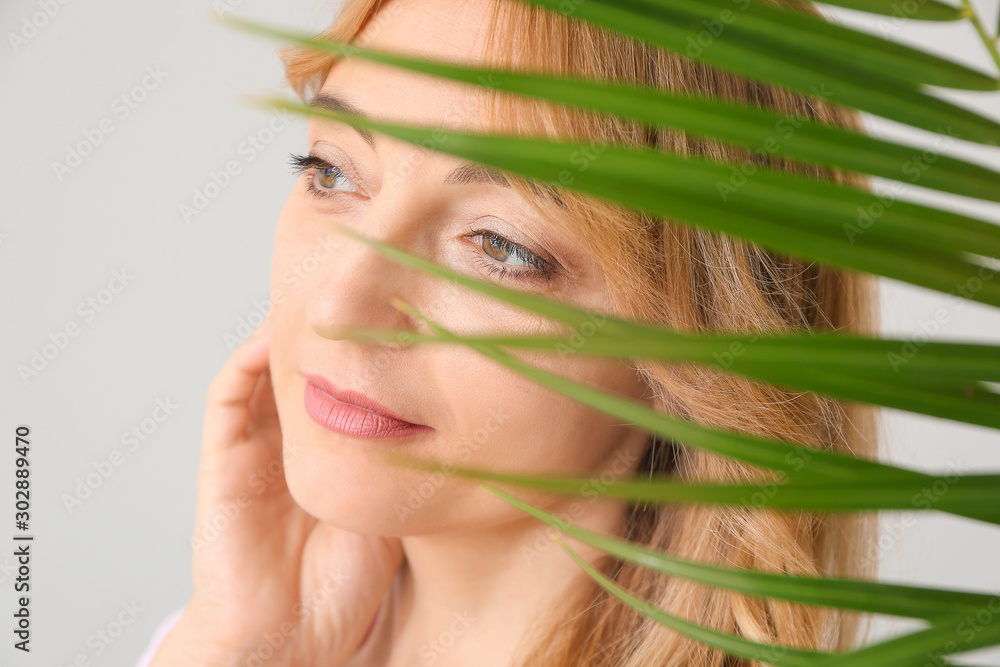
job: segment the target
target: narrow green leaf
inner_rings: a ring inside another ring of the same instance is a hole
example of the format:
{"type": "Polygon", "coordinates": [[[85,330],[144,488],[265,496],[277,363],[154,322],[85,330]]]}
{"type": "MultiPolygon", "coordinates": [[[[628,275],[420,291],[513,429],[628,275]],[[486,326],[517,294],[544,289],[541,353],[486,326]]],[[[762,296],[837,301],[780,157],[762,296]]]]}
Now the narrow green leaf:
{"type": "MultiPolygon", "coordinates": [[[[843,7],[859,11],[889,16],[899,19],[910,19],[930,21],[953,21],[966,18],[967,14],[963,9],[933,0],[925,0],[908,5],[904,13],[898,0],[817,0],[823,4],[843,7]]],[[[761,0],[752,0],[756,2],[761,0]]]]}
{"type": "Polygon", "coordinates": [[[621,0],[641,12],[645,10],[663,11],[667,21],[677,12],[701,21],[704,36],[725,39],[738,35],[746,42],[776,52],[782,50],[790,56],[798,58],[805,56],[814,60],[819,71],[833,70],[836,64],[848,71],[854,71],[863,80],[891,79],[910,85],[927,84],[951,88],[992,91],[1000,88],[996,79],[985,73],[902,44],[791,9],[752,2],[735,4],[730,0],[621,0]]]}
{"type": "MultiPolygon", "coordinates": [[[[623,358],[697,362],[760,379],[776,368],[788,372],[818,368],[853,375],[866,373],[883,382],[897,379],[900,386],[921,380],[960,385],[980,381],[1000,382],[1000,345],[935,342],[860,337],[841,332],[822,331],[809,334],[747,335],[685,334],[664,327],[654,332],[649,324],[631,322],[594,314],[584,336],[578,332],[565,336],[465,336],[471,342],[498,346],[580,353],[623,358]],[[605,330],[607,322],[613,322],[615,330],[605,330]]],[[[442,343],[447,339],[399,330],[344,329],[339,333],[360,340],[395,342],[403,334],[413,343],[442,343]]],[[[519,299],[503,297],[507,302],[543,315],[534,305],[523,305],[519,299]]],[[[800,388],[806,387],[787,379],[783,374],[782,382],[800,388]]]]}
{"type": "Polygon", "coordinates": [[[772,82],[806,95],[811,95],[933,132],[941,132],[944,127],[953,126],[963,139],[994,145],[1000,144],[1000,123],[891,79],[863,76],[864,72],[822,59],[770,48],[730,27],[705,47],[693,48],[705,28],[702,23],[672,8],[642,8],[612,0],[590,0],[567,7],[565,0],[526,0],[536,5],[562,13],[566,9],[575,17],[710,64],[757,80],[772,82]]]}
{"type": "Polygon", "coordinates": [[[929,628],[875,644],[847,654],[836,655],[824,658],[815,663],[819,667],[901,667],[905,665],[924,665],[935,664],[945,655],[999,645],[1000,639],[1000,597],[993,596],[988,604],[971,613],[960,614],[948,621],[943,619],[934,621],[929,628]]]}
{"type": "Polygon", "coordinates": [[[570,172],[565,168],[588,147],[582,144],[456,132],[387,124],[291,102],[274,101],[269,106],[376,130],[413,143],[433,146],[438,150],[554,184],[569,173],[572,180],[565,186],[660,216],[746,239],[777,251],[859,271],[882,275],[947,293],[962,292],[962,297],[1000,307],[1000,281],[991,280],[996,271],[950,252],[932,250],[906,221],[910,213],[923,208],[928,216],[948,215],[942,211],[897,201],[888,209],[870,194],[795,175],[761,170],[740,184],[737,196],[720,197],[717,190],[732,178],[734,167],[655,151],[639,151],[609,147],[587,169],[570,172]],[[844,210],[856,197],[882,209],[882,215],[864,228],[856,227],[858,212],[844,210]],[[964,288],[977,280],[978,291],[964,288]],[[784,204],[774,208],[776,197],[784,204]]]}
{"type": "MultiPolygon", "coordinates": [[[[632,502],[652,502],[658,504],[684,503],[824,512],[853,512],[883,510],[934,510],[964,516],[975,514],[981,521],[1000,525],[1000,475],[966,475],[932,476],[929,481],[888,477],[871,477],[851,481],[788,477],[783,480],[736,484],[699,484],[676,482],[671,477],[603,482],[599,490],[593,488],[592,479],[570,476],[516,474],[452,465],[451,473],[460,477],[514,484],[544,491],[573,496],[589,492],[632,502]],[[945,489],[938,497],[933,494],[935,486],[945,489]]],[[[421,465],[417,458],[398,454],[399,459],[415,466],[421,465]]]]}
{"type": "Polygon", "coordinates": [[[572,381],[520,362],[495,347],[475,345],[440,328],[431,322],[432,326],[455,342],[467,345],[484,355],[580,402],[665,438],[751,464],[801,478],[860,480],[875,478],[899,478],[933,483],[933,477],[920,472],[883,464],[835,452],[759,438],[734,431],[710,428],[664,414],[646,406],[572,381]]]}
{"type": "MultiPolygon", "coordinates": [[[[780,347],[768,357],[741,361],[738,368],[721,369],[744,373],[758,379],[827,393],[844,398],[905,409],[950,419],[989,426],[1000,424],[997,396],[982,385],[964,378],[942,379],[929,383],[913,375],[896,375],[892,365],[903,363],[893,358],[888,358],[889,368],[848,368],[830,368],[851,352],[843,347],[826,355],[827,367],[823,368],[805,358],[795,356],[793,343],[788,345],[789,362],[779,363],[780,347]],[[798,362],[806,365],[790,371],[798,362]]],[[[440,276],[539,314],[565,322],[575,327],[589,327],[595,330],[585,341],[571,348],[583,352],[600,352],[599,344],[608,337],[632,341],[626,354],[619,348],[611,355],[626,358],[656,358],[657,348],[647,343],[653,337],[661,337],[663,344],[659,350],[675,348],[676,352],[665,352],[659,359],[677,360],[671,356],[711,363],[706,357],[711,350],[705,350],[700,358],[685,350],[684,341],[692,339],[677,333],[588,313],[535,296],[462,276],[428,261],[358,233],[345,226],[334,224],[335,229],[380,250],[385,254],[409,266],[440,276]],[[598,320],[602,322],[598,331],[595,324],[598,320]]],[[[464,337],[462,342],[551,386],[567,384],[564,380],[519,363],[498,350],[491,338],[464,337]]],[[[990,346],[984,346],[982,364],[988,378],[993,378],[997,368],[997,351],[990,346]]],[[[495,340],[505,344],[528,346],[530,338],[504,337],[495,340]]],[[[583,400],[578,387],[565,387],[573,396],[583,400]]],[[[965,368],[970,371],[975,358],[966,361],[965,368]]],[[[945,350],[939,343],[930,349],[937,351],[945,350]]],[[[454,338],[443,332],[445,342],[454,338]]],[[[735,354],[732,362],[725,360],[733,366],[737,366],[735,354]]],[[[557,350],[558,339],[550,339],[557,350]]],[[[827,334],[825,338],[829,341],[836,334],[827,334]]],[[[407,334],[416,340],[429,340],[407,334]]],[[[353,333],[359,337],[368,333],[353,333]]]]}
{"type": "Polygon", "coordinates": [[[962,4],[966,11],[968,18],[993,60],[996,67],[1000,68],[1000,51],[997,46],[995,37],[991,37],[986,31],[984,23],[979,17],[975,7],[970,0],[961,0],[962,4]]]}
{"type": "MultiPolygon", "coordinates": [[[[998,374],[997,363],[986,358],[981,369],[964,369],[966,376],[948,381],[927,381],[936,372],[932,366],[924,375],[910,372],[894,375],[891,369],[860,365],[849,357],[850,349],[826,354],[809,345],[794,346],[798,341],[788,340],[790,358],[758,362],[739,360],[719,344],[711,355],[689,355],[673,347],[674,339],[665,335],[662,340],[641,341],[629,336],[607,335],[599,332],[574,343],[571,337],[464,337],[470,344],[547,350],[564,353],[571,348],[575,353],[631,359],[654,359],[665,361],[694,360],[773,384],[800,389],[848,400],[883,406],[1000,429],[1000,396],[969,374],[986,375],[993,382],[998,374]],[[817,357],[796,361],[801,355],[794,352],[813,352],[817,357]],[[726,368],[721,368],[720,359],[726,360],[726,368]]],[[[351,330],[340,334],[358,340],[393,341],[405,332],[351,330]]],[[[448,338],[407,334],[410,342],[450,343],[448,338]]],[[[994,356],[1000,347],[983,345],[994,356]]],[[[944,377],[957,375],[960,369],[952,368],[944,377]]]]}
{"type": "Polygon", "coordinates": [[[1000,396],[979,382],[919,382],[905,376],[898,381],[886,381],[884,376],[871,372],[853,376],[843,371],[815,367],[795,369],[788,366],[777,367],[769,365],[744,366],[743,369],[768,382],[788,387],[804,388],[824,394],[974,424],[1000,429],[1000,396]]]}
{"type": "Polygon", "coordinates": [[[781,667],[806,667],[817,664],[817,659],[827,654],[788,647],[781,645],[772,645],[755,642],[688,621],[667,613],[655,606],[633,595],[613,582],[580,557],[576,552],[557,539],[560,544],[582,569],[607,591],[630,606],[647,616],[679,633],[732,655],[781,667]]]}
{"type": "MultiPolygon", "coordinates": [[[[737,371],[744,365],[786,365],[790,366],[821,365],[854,373],[869,372],[884,380],[898,374],[905,374],[907,383],[922,379],[941,381],[1000,381],[1000,345],[865,337],[839,331],[743,334],[683,333],[661,325],[624,320],[607,314],[589,311],[548,298],[463,275],[396,247],[360,233],[344,225],[334,224],[336,230],[372,247],[394,260],[421,271],[429,273],[531,312],[566,324],[584,335],[572,343],[572,350],[628,358],[653,358],[672,361],[692,361],[716,366],[721,370],[737,371]],[[627,354],[621,348],[621,341],[628,341],[627,354]]],[[[462,339],[471,343],[566,351],[564,337],[526,336],[469,336],[462,339]]],[[[433,336],[422,336],[406,331],[345,329],[341,333],[353,332],[356,337],[396,342],[403,333],[413,342],[441,342],[449,340],[433,336]]]]}
{"type": "MultiPolygon", "coordinates": [[[[779,667],[805,666],[840,667],[927,667],[928,655],[944,653],[949,643],[955,644],[953,637],[962,637],[959,631],[949,632],[936,627],[857,651],[835,654],[806,651],[782,646],[755,643],[680,619],[633,595],[613,582],[593,567],[557,538],[558,542],[586,573],[611,594],[656,621],[686,636],[729,653],[779,667]]],[[[997,639],[992,632],[975,643],[979,646],[988,646],[997,639]]],[[[942,658],[935,657],[935,665],[959,667],[942,658]]]]}
{"type": "MultiPolygon", "coordinates": [[[[801,502],[815,502],[817,494],[842,492],[853,483],[859,486],[874,485],[871,496],[855,497],[839,511],[862,509],[903,509],[924,506],[992,523],[1000,523],[1000,508],[995,501],[1000,499],[1000,476],[931,476],[841,455],[835,452],[812,449],[798,452],[802,460],[786,457],[782,463],[774,461],[775,443],[756,439],[771,464],[764,466],[791,475],[779,476],[782,492],[791,487],[795,493],[783,495],[782,502],[792,502],[794,507],[802,507],[801,502]],[[910,503],[902,506],[851,507],[850,502],[880,502],[890,496],[897,502],[910,503]],[[849,467],[860,473],[859,477],[845,482],[837,472],[838,467],[846,472],[849,467]],[[942,483],[951,500],[946,509],[939,501],[944,492],[937,492],[942,483]],[[964,494],[951,493],[949,486],[961,482],[964,494]],[[858,463],[869,469],[862,473],[858,463]],[[933,489],[932,501],[925,502],[933,489]],[[894,487],[897,483],[905,485],[901,488],[894,487]],[[906,491],[912,492],[907,501],[906,491]]],[[[456,336],[402,302],[395,300],[394,306],[424,320],[439,334],[466,345],[522,374],[595,408],[622,418],[651,432],[656,432],[664,416],[648,407],[584,386],[517,361],[496,347],[470,345],[467,340],[456,336]]],[[[718,490],[719,486],[693,491],[689,485],[680,490],[673,485],[666,493],[679,493],[691,502],[710,497],[718,490]]],[[[738,451],[731,453],[715,450],[734,459],[746,461],[757,452],[738,451]]],[[[566,481],[555,478],[535,478],[526,483],[554,484],[558,487],[566,481]]],[[[745,503],[748,496],[756,503],[757,494],[735,492],[728,486],[722,493],[732,493],[745,503]]],[[[469,474],[494,474],[488,471],[475,471],[469,474]]],[[[504,475],[503,480],[508,481],[517,477],[504,475]]],[[[761,491],[761,484],[750,486],[761,491]]],[[[630,487],[628,492],[635,493],[638,489],[630,487]]],[[[774,488],[769,481],[763,487],[774,488]]],[[[672,434],[665,436],[682,440],[672,434]]]]}
{"type": "Polygon", "coordinates": [[[861,580],[772,573],[712,565],[683,559],[618,538],[594,532],[567,522],[484,482],[484,487],[529,514],[579,540],[618,558],[660,572],[705,584],[764,598],[771,598],[820,606],[922,619],[927,619],[977,611],[991,602],[991,596],[972,592],[916,587],[861,580]]]}
{"type": "MultiPolygon", "coordinates": [[[[887,141],[830,125],[745,104],[642,87],[572,78],[552,77],[482,68],[467,68],[439,62],[415,59],[363,48],[342,41],[326,40],[273,28],[240,19],[226,19],[237,27],[336,55],[348,55],[468,83],[608,113],[662,127],[673,127],[701,137],[713,137],[749,148],[820,165],[844,169],[917,184],[922,187],[1000,202],[1000,174],[983,166],[950,157],[938,147],[925,156],[925,149],[887,141]]],[[[984,254],[1000,253],[995,226],[971,225],[965,220],[952,220],[949,225],[950,236],[942,234],[947,242],[963,239],[984,254]]]]}

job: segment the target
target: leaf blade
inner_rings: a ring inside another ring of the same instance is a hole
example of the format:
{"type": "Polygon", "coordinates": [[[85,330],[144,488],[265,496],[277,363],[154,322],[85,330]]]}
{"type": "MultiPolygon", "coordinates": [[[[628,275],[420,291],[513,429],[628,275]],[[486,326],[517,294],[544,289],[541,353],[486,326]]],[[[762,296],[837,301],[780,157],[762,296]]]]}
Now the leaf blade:
{"type": "Polygon", "coordinates": [[[888,179],[919,182],[920,186],[1000,202],[999,173],[980,165],[953,158],[936,149],[932,160],[921,157],[925,149],[884,140],[831,125],[726,100],[571,77],[551,77],[493,69],[460,67],[451,64],[405,57],[333,40],[324,40],[239,19],[226,20],[249,31],[335,55],[348,55],[451,79],[616,115],[662,127],[672,127],[703,137],[713,137],[746,147],[821,165],[875,175],[888,179]]]}
{"type": "MultiPolygon", "coordinates": [[[[881,275],[942,292],[953,293],[985,271],[991,279],[995,270],[949,251],[935,251],[912,235],[904,235],[905,227],[891,228],[892,213],[885,213],[883,231],[872,233],[861,231],[861,243],[838,227],[835,219],[817,218],[815,227],[804,228],[790,211],[765,210],[760,203],[721,199],[706,193],[705,188],[714,188],[726,175],[723,165],[656,152],[606,148],[600,161],[575,175],[568,187],[650,213],[745,239],[771,249],[849,269],[881,275]]],[[[366,127],[415,143],[430,141],[438,150],[554,184],[580,144],[453,132],[372,122],[352,115],[321,110],[301,104],[281,101],[270,106],[321,118],[337,120],[366,127]]],[[[763,182],[761,196],[777,182],[795,183],[781,191],[797,211],[804,205],[795,196],[795,187],[814,190],[829,188],[831,208],[836,209],[834,190],[846,198],[850,190],[786,174],[771,173],[757,177],[763,182]]],[[[962,297],[1000,307],[1000,281],[981,280],[979,291],[967,291],[962,297]]],[[[931,208],[911,204],[911,210],[926,209],[928,216],[938,213],[931,208]]],[[[853,224],[854,218],[842,218],[843,225],[853,224]]],[[[818,203],[809,213],[824,210],[818,203]]],[[[757,187],[746,184],[743,191],[757,187]]]]}
{"type": "Polygon", "coordinates": [[[541,521],[583,542],[618,558],[666,574],[751,595],[813,605],[923,619],[955,615],[989,604],[990,596],[986,594],[928,588],[840,578],[782,574],[715,565],[687,560],[622,539],[595,532],[565,521],[487,483],[482,483],[485,488],[541,521]]]}

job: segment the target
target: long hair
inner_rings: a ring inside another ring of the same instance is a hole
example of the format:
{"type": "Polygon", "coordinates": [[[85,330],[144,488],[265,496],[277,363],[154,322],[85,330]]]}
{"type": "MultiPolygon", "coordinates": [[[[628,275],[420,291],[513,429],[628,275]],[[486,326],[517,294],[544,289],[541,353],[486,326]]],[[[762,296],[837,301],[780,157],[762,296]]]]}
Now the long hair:
{"type": "MultiPolygon", "coordinates": [[[[550,222],[572,232],[604,269],[615,315],[688,332],[754,332],[835,331],[870,334],[877,332],[877,284],[874,276],[830,267],[774,252],[736,238],[645,214],[555,185],[556,199],[541,197],[527,179],[513,177],[512,186],[550,222]]],[[[468,64],[634,84],[752,104],[792,116],[863,131],[859,114],[830,102],[737,75],[529,3],[509,0],[491,3],[487,44],[482,60],[468,64]]],[[[630,505],[625,538],[690,560],[770,572],[871,579],[878,570],[874,545],[878,522],[872,514],[785,513],[753,507],[630,505]]],[[[876,459],[878,455],[878,410],[874,407],[777,387],[729,373],[724,366],[642,361],[632,363],[653,390],[656,410],[704,425],[876,459]]],[[[520,649],[518,665],[524,667],[592,665],[614,667],[747,667],[751,664],[683,636],[631,609],[581,574],[578,597],[546,611],[520,649]]],[[[845,650],[863,640],[869,629],[865,615],[744,595],[660,574],[608,556],[598,565],[614,582],[676,616],[756,641],[817,650],[845,650]]],[[[660,149],[681,155],[743,162],[870,190],[867,175],[810,165],[664,128],[485,89],[487,126],[506,133],[660,149]]],[[[775,473],[673,442],[651,438],[639,475],[671,475],[683,481],[768,481],[775,473]]],[[[321,87],[336,57],[293,46],[281,51],[288,83],[304,101],[321,87]]],[[[392,0],[348,0],[324,36],[365,46],[358,34],[392,8],[392,0]]],[[[820,16],[812,3],[771,0],[773,4],[820,16]]]]}

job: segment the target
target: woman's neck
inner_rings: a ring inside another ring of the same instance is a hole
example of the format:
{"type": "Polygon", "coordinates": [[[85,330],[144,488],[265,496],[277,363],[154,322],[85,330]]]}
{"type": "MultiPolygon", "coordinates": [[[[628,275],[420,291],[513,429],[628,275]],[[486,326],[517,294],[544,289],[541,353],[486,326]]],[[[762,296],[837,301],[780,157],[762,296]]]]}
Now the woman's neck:
{"type": "MultiPolygon", "coordinates": [[[[402,539],[405,560],[379,614],[370,642],[366,642],[364,666],[411,667],[415,665],[509,667],[530,631],[556,611],[563,612],[571,596],[566,594],[591,580],[553,538],[547,525],[527,517],[483,530],[406,537],[402,539]]],[[[569,498],[548,510],[585,528],[608,534],[621,535],[625,520],[625,504],[591,498],[569,498]]],[[[570,538],[565,542],[589,562],[595,563],[602,553],[570,538]]]]}

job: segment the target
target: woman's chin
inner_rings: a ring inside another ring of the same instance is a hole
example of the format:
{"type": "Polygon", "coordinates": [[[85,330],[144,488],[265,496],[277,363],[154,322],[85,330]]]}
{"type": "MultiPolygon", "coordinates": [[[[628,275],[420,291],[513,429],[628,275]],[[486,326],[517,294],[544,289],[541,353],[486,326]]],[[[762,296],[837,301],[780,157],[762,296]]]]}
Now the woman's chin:
{"type": "Polygon", "coordinates": [[[291,496],[304,511],[322,522],[356,533],[389,536],[400,536],[426,530],[433,511],[428,511],[433,496],[439,489],[439,485],[434,485],[426,472],[396,468],[376,457],[364,456],[362,452],[332,451],[325,442],[322,446],[302,446],[294,457],[285,456],[284,473],[291,496]]]}

